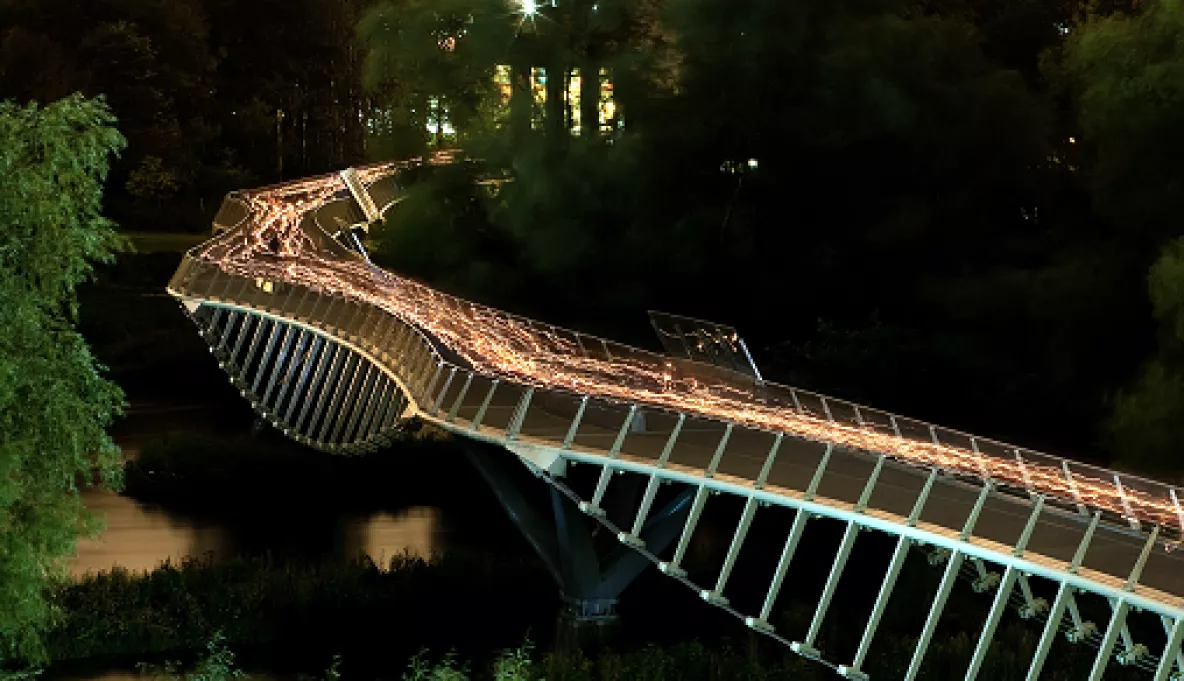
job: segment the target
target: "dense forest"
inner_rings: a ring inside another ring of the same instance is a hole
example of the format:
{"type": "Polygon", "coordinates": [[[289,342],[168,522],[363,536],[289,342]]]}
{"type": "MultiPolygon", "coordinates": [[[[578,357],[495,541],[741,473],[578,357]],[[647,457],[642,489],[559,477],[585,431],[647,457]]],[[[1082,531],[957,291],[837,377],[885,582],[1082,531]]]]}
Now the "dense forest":
{"type": "Polygon", "coordinates": [[[105,96],[128,143],[108,178],[105,212],[128,231],[204,231],[225,191],[443,147],[462,147],[472,161],[411,176],[412,192],[374,239],[378,258],[394,268],[479,300],[650,346],[644,311],[652,307],[733,324],[748,336],[758,363],[770,377],[1063,454],[1174,478],[1184,437],[1184,247],[1177,222],[1184,171],[1170,160],[1184,145],[1184,10],[1179,0],[1122,2],[1056,0],[844,0],[814,4],[779,0],[560,0],[546,4],[468,0],[93,0],[0,0],[0,99],[49,103],[75,92],[105,96]],[[612,118],[604,125],[602,89],[611,79],[612,118]]]}

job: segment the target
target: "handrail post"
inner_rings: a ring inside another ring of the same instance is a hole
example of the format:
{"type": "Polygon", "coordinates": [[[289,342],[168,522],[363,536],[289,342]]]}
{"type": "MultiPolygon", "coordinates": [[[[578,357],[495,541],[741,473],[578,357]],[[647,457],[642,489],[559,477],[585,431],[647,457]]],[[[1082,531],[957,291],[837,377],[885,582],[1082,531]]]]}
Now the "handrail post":
{"type": "Polygon", "coordinates": [[[568,430],[562,443],[562,449],[566,450],[570,449],[577,433],[579,426],[587,406],[589,399],[589,395],[582,395],[577,411],[570,424],[568,430]]]}
{"type": "Polygon", "coordinates": [[[446,421],[450,423],[454,422],[465,397],[466,397],[474,378],[474,371],[468,371],[464,382],[446,417],[446,421]]]}
{"type": "Polygon", "coordinates": [[[535,390],[534,386],[530,386],[525,392],[519,402],[510,422],[507,427],[505,436],[508,441],[516,440],[522,427],[535,390]]]}
{"type": "Polygon", "coordinates": [[[473,420],[470,427],[473,432],[478,432],[481,424],[493,398],[495,391],[500,381],[496,378],[491,381],[490,388],[486,395],[473,420]]]}
{"type": "Polygon", "coordinates": [[[827,465],[831,457],[834,447],[833,443],[827,443],[825,451],[820,461],[803,497],[804,501],[813,501],[827,465]]]}
{"type": "Polygon", "coordinates": [[[1113,477],[1119,496],[1124,511],[1125,517],[1132,529],[1137,531],[1142,529],[1140,523],[1133,513],[1130,502],[1118,473],[1114,473],[1113,477]]]}
{"type": "Polygon", "coordinates": [[[766,633],[772,633],[775,628],[767,621],[782,586],[790,564],[798,546],[806,524],[809,518],[809,513],[803,509],[798,508],[795,513],[795,517],[785,544],[759,616],[755,618],[750,617],[745,619],[745,623],[751,628],[766,633]]]}
{"type": "Polygon", "coordinates": [[[679,417],[667,440],[659,457],[655,464],[656,471],[651,474],[632,527],[629,533],[619,533],[618,538],[621,542],[637,548],[644,545],[640,535],[657,492],[660,480],[657,470],[664,469],[686,420],[686,414],[680,412],[679,417]]]}
{"type": "Polygon", "coordinates": [[[1077,486],[1072,473],[1066,460],[1062,460],[1062,468],[1071,494],[1075,500],[1080,514],[1088,517],[1089,513],[1083,501],[1079,490],[1077,486]]]}
{"type": "Polygon", "coordinates": [[[611,462],[617,458],[633,421],[638,411],[637,404],[632,404],[629,409],[608,454],[608,460],[604,465],[592,498],[590,502],[580,502],[581,511],[597,516],[603,516],[604,512],[600,506],[613,472],[611,462]]]}
{"type": "Polygon", "coordinates": [[[433,401],[429,414],[435,416],[439,411],[439,409],[453,382],[458,371],[458,367],[452,366],[442,388],[439,393],[433,401]]]}

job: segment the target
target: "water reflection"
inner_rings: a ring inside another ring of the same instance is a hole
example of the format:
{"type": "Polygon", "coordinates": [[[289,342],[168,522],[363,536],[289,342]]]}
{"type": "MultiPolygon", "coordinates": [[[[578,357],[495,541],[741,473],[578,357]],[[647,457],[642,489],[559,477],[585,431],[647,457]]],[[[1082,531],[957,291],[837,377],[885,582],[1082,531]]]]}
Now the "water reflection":
{"type": "Polygon", "coordinates": [[[443,533],[440,509],[421,505],[396,512],[381,512],[366,518],[351,519],[347,524],[345,549],[348,557],[363,552],[384,569],[388,568],[392,558],[406,553],[427,558],[443,549],[441,540],[443,533]]]}
{"type": "Polygon", "coordinates": [[[108,570],[116,566],[135,572],[153,570],[166,560],[176,563],[188,556],[219,555],[226,553],[227,545],[225,530],[210,523],[180,518],[106,490],[85,490],[83,494],[84,503],[91,510],[105,519],[106,528],[100,536],[94,539],[82,539],[78,541],[76,554],[70,565],[70,574],[75,577],[108,570]]]}
{"type": "Polygon", "coordinates": [[[167,559],[175,564],[190,556],[219,561],[243,554],[269,554],[280,557],[289,556],[305,559],[352,558],[363,552],[384,569],[393,557],[408,553],[426,558],[444,550],[448,533],[439,508],[424,506],[366,514],[351,513],[330,509],[304,509],[313,515],[276,509],[253,517],[184,515],[137,502],[129,498],[103,490],[87,490],[82,494],[86,507],[105,518],[106,528],[98,538],[79,540],[76,554],[70,565],[70,574],[75,577],[119,567],[135,572],[153,570],[167,559]]]}

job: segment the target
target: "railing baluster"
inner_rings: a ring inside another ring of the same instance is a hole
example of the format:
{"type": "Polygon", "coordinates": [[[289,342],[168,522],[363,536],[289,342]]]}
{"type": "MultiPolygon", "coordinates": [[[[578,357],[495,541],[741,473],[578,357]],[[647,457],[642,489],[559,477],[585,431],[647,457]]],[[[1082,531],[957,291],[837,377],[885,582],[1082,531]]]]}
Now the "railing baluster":
{"type": "Polygon", "coordinates": [[[1034,531],[1045,502],[1045,497],[1041,495],[1036,498],[1028,520],[1015,546],[1012,551],[1012,555],[1017,558],[1022,558],[1026,550],[1026,547],[1034,531]]]}
{"type": "Polygon", "coordinates": [[[1119,476],[1116,472],[1113,477],[1124,512],[1125,518],[1133,530],[1141,530],[1141,526],[1139,522],[1135,517],[1132,511],[1129,499],[1119,476]]]}
{"type": "MultiPolygon", "coordinates": [[[[1020,576],[1019,570],[1013,565],[1009,564],[997,589],[991,608],[976,645],[964,681],[975,681],[1000,620],[1008,602],[1016,581],[1020,576]]],[[[1012,556],[1021,557],[1025,551],[1043,507],[1044,498],[1040,496],[1035,504],[1026,524],[1012,551],[1012,556]]]]}
{"type": "Polygon", "coordinates": [[[1112,614],[1087,681],[1100,681],[1109,663],[1114,646],[1123,627],[1129,608],[1129,603],[1121,598],[1113,608],[1112,614]]]}
{"type": "MultiPolygon", "coordinates": [[[[815,646],[816,640],[848,560],[859,531],[859,524],[854,520],[849,520],[834,561],[806,636],[802,642],[791,642],[791,648],[799,654],[812,659],[820,659],[820,655],[815,646]]],[[[886,457],[880,456],[866,483],[859,499],[854,508],[855,513],[864,513],[884,464],[886,457]]]]}
{"type": "Polygon", "coordinates": [[[717,471],[734,428],[734,423],[728,422],[723,433],[704,475],[709,478],[713,477],[717,471]]]}
{"type": "Polygon", "coordinates": [[[437,396],[433,401],[429,414],[433,416],[437,415],[440,407],[452,384],[459,367],[453,366],[450,368],[448,376],[441,390],[437,396]]]}
{"type": "Polygon", "coordinates": [[[333,398],[340,378],[352,354],[345,346],[334,344],[335,352],[329,376],[320,384],[318,398],[308,425],[307,435],[309,439],[315,442],[319,442],[317,435],[327,420],[323,411],[333,398]]]}
{"type": "Polygon", "coordinates": [[[1014,456],[1021,474],[1021,478],[1030,497],[1035,497],[1037,493],[1033,486],[1028,469],[1019,449],[1013,447],[1014,456]]]}
{"type": "Polygon", "coordinates": [[[980,474],[984,480],[991,481],[992,479],[990,468],[984,460],[984,457],[979,449],[976,438],[972,437],[970,439],[972,450],[977,456],[976,461],[980,474]]]}
{"type": "Polygon", "coordinates": [[[755,496],[749,496],[746,502],[717,580],[714,589],[701,591],[700,594],[703,599],[717,605],[725,605],[729,602],[722,594],[729,579],[756,512],[758,502],[755,496]]]}
{"type": "Polygon", "coordinates": [[[821,459],[803,497],[804,501],[813,501],[821,482],[824,472],[833,452],[834,446],[832,443],[828,443],[821,459]]]}
{"type": "MultiPolygon", "coordinates": [[[[905,677],[905,681],[914,681],[919,671],[929,644],[942,614],[960,568],[966,556],[961,549],[955,549],[949,557],[937,594],[934,599],[905,677]]],[[[982,509],[990,492],[991,483],[987,482],[982,488],[974,506],[959,536],[959,540],[965,542],[971,537],[982,509]]]]}
{"type": "Polygon", "coordinates": [[[489,389],[470,426],[471,430],[475,432],[479,431],[480,426],[493,398],[496,389],[499,383],[499,379],[493,379],[489,389]]]}
{"type": "Polygon", "coordinates": [[[367,373],[357,394],[356,401],[347,426],[342,432],[341,443],[347,444],[357,441],[359,431],[370,411],[374,398],[375,389],[383,375],[382,371],[376,366],[371,363],[367,363],[367,373]]]}
{"type": "Polygon", "coordinates": [[[822,659],[815,645],[816,638],[819,633],[840,578],[844,571],[856,538],[859,532],[859,526],[853,521],[848,521],[846,528],[809,628],[804,640],[791,642],[790,646],[793,651],[805,657],[812,659],[822,659]]]}
{"type": "MultiPolygon", "coordinates": [[[[848,666],[839,666],[839,673],[847,678],[865,681],[869,677],[860,669],[868,653],[880,620],[886,607],[912,543],[911,539],[904,535],[900,535],[885,577],[870,615],[852,664],[848,666]]],[[[918,495],[906,525],[913,528],[919,518],[925,505],[937,475],[937,468],[932,468],[923,489],[918,495]]]]}
{"type": "Polygon", "coordinates": [[[454,422],[474,379],[474,373],[469,371],[463,384],[446,417],[446,421],[450,423],[454,422]]]}
{"type": "Polygon", "coordinates": [[[759,616],[755,618],[749,617],[744,620],[750,628],[770,634],[775,629],[767,621],[783,583],[790,564],[798,546],[806,523],[809,518],[809,512],[799,508],[795,512],[795,517],[785,544],[759,616]]]}
{"type": "Polygon", "coordinates": [[[429,403],[424,405],[430,409],[431,405],[430,403],[432,391],[434,390],[435,386],[443,372],[444,362],[438,360],[435,361],[436,369],[426,387],[423,394],[424,400],[429,403]]]}
{"type": "Polygon", "coordinates": [[[790,394],[796,410],[801,414],[805,414],[806,412],[802,406],[800,401],[796,390],[791,388],[790,390],[790,394]]]}
{"type": "Polygon", "coordinates": [[[267,387],[262,398],[263,407],[266,412],[274,412],[273,406],[269,402],[279,376],[284,373],[285,366],[294,336],[292,332],[295,327],[286,324],[283,340],[272,363],[267,387]]]}
{"type": "Polygon", "coordinates": [[[1160,530],[1160,526],[1156,524],[1153,528],[1147,539],[1141,552],[1123,588],[1128,592],[1133,592],[1141,577],[1142,573],[1150,554],[1154,547],[1160,530]]]}
{"type": "Polygon", "coordinates": [[[383,372],[379,372],[372,390],[366,411],[360,423],[353,439],[360,441],[368,441],[375,433],[375,423],[383,415],[388,404],[388,399],[392,382],[383,372]]]}
{"type": "Polygon", "coordinates": [[[373,366],[359,354],[356,361],[348,383],[345,387],[337,407],[332,410],[336,415],[334,424],[327,441],[331,443],[339,443],[344,441],[345,430],[348,430],[347,426],[359,405],[360,393],[372,373],[373,366]]]}
{"type": "Polygon", "coordinates": [[[227,366],[232,368],[237,372],[240,368],[238,356],[248,336],[251,329],[258,330],[258,325],[262,323],[262,319],[256,315],[248,313],[244,317],[242,324],[233,348],[231,351],[227,360],[227,366]]]}
{"type": "Polygon", "coordinates": [[[295,428],[294,416],[298,405],[307,401],[308,397],[300,398],[311,373],[314,375],[314,381],[322,368],[322,361],[324,353],[325,341],[319,334],[311,334],[312,340],[312,346],[307,355],[300,376],[294,388],[284,416],[284,422],[291,428],[295,428]]]}
{"type": "Polygon", "coordinates": [[[247,375],[251,368],[255,354],[264,336],[263,331],[264,327],[267,327],[269,333],[274,333],[275,328],[278,326],[274,321],[266,318],[260,318],[260,322],[256,327],[254,336],[247,352],[240,370],[240,378],[244,388],[248,385],[247,380],[247,375]]]}
{"type": "Polygon", "coordinates": [[[294,427],[297,432],[305,436],[312,437],[311,425],[316,422],[320,407],[324,402],[326,394],[326,386],[325,382],[326,372],[330,375],[334,375],[343,356],[340,346],[335,343],[327,342],[326,349],[322,351],[322,357],[312,381],[309,386],[308,392],[294,427]],[[303,430],[304,424],[314,400],[315,393],[317,406],[313,414],[308,432],[303,430]]]}
{"type": "Polygon", "coordinates": [[[758,490],[763,489],[770,473],[776,457],[783,440],[784,434],[778,431],[775,436],[773,444],[771,446],[761,470],[757,478],[754,482],[753,487],[758,490]]]}
{"type": "Polygon", "coordinates": [[[352,384],[358,370],[361,359],[359,355],[351,350],[342,371],[341,382],[335,388],[327,410],[322,421],[322,426],[318,431],[317,441],[329,445],[328,434],[337,427],[341,419],[339,408],[345,394],[345,384],[352,384]]]}
{"type": "Polygon", "coordinates": [[[314,343],[317,337],[315,333],[301,328],[296,346],[291,353],[285,379],[275,402],[276,418],[282,420],[286,428],[288,419],[280,417],[280,411],[302,375],[307,374],[311,352],[310,346],[314,343]]]}
{"type": "Polygon", "coordinates": [[[515,410],[505,432],[505,437],[507,441],[512,441],[517,439],[523,425],[531,403],[535,388],[532,386],[527,388],[517,405],[515,410]]]}
{"type": "Polygon", "coordinates": [[[216,347],[216,351],[224,351],[226,344],[228,343],[231,331],[235,326],[236,321],[238,321],[239,314],[233,310],[228,311],[228,318],[219,341],[216,347]]]}
{"type": "Polygon", "coordinates": [[[1058,632],[1068,601],[1071,596],[1072,587],[1066,582],[1061,582],[1055,598],[1027,675],[1025,681],[1038,681],[1041,672],[1052,644],[1058,632]]]}
{"type": "Polygon", "coordinates": [[[1070,574],[1076,575],[1084,561],[1085,556],[1092,541],[1093,536],[1099,524],[1101,516],[1101,511],[1097,511],[1092,517],[1091,521],[1086,530],[1075,554],[1070,564],[1066,570],[1070,574]]]}
{"type": "Polygon", "coordinates": [[[680,565],[690,541],[692,535],[699,520],[709,492],[706,486],[700,485],[694,498],[690,512],[686,521],[671,561],[659,563],[659,568],[668,575],[685,578],[686,572],[680,565]]]}
{"type": "Polygon", "coordinates": [[[259,388],[264,375],[268,366],[274,362],[270,361],[277,341],[281,337],[286,337],[290,326],[286,324],[281,324],[277,323],[273,325],[267,344],[259,361],[258,367],[253,381],[251,387],[251,393],[257,397],[259,394],[259,388]]]}
{"type": "Polygon", "coordinates": [[[1153,681],[1168,681],[1174,665],[1184,672],[1184,661],[1181,657],[1181,645],[1184,640],[1184,619],[1177,619],[1169,626],[1167,617],[1163,619],[1165,630],[1168,634],[1168,638],[1160,658],[1153,681]]]}
{"type": "Polygon", "coordinates": [[[583,394],[576,412],[570,424],[567,432],[562,443],[562,449],[566,450],[570,449],[578,431],[579,426],[586,409],[589,397],[583,394]]]}
{"type": "Polygon", "coordinates": [[[1088,516],[1089,513],[1083,501],[1067,461],[1062,460],[1062,468],[1071,493],[1076,502],[1079,513],[1084,516],[1088,516]]]}
{"type": "MultiPolygon", "coordinates": [[[[641,547],[644,543],[640,538],[640,534],[643,528],[660,483],[659,473],[655,472],[651,474],[630,533],[618,533],[618,539],[622,542],[635,547],[641,547]]],[[[686,419],[685,413],[679,413],[679,417],[667,440],[659,457],[655,464],[655,469],[660,470],[664,468],[672,452],[686,419]]]]}
{"type": "Polygon", "coordinates": [[[1170,488],[1169,492],[1177,518],[1178,523],[1177,532],[1179,539],[1184,540],[1184,511],[1179,500],[1176,488],[1170,488]]]}
{"type": "Polygon", "coordinates": [[[887,572],[872,610],[870,614],[851,666],[839,666],[839,673],[846,678],[867,681],[868,675],[860,670],[870,649],[870,645],[896,583],[912,543],[907,536],[901,535],[889,564],[887,572]]]}
{"type": "Polygon", "coordinates": [[[591,502],[581,502],[580,507],[583,512],[598,516],[604,516],[604,511],[600,506],[613,472],[612,461],[617,459],[632,423],[639,409],[634,403],[629,409],[613,443],[608,453],[607,460],[603,466],[591,502]]]}

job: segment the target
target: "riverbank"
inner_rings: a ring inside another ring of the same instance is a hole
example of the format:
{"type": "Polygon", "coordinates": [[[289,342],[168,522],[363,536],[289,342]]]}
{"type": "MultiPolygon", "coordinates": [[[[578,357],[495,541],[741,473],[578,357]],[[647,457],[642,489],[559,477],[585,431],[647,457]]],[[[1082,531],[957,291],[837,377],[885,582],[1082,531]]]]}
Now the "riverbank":
{"type": "Polygon", "coordinates": [[[449,553],[429,559],[412,556],[394,557],[385,570],[366,558],[318,563],[286,561],[270,557],[237,558],[219,563],[193,559],[137,575],[118,568],[60,587],[54,597],[66,616],[46,641],[50,657],[57,663],[86,660],[90,666],[137,661],[199,649],[219,631],[230,645],[258,653],[274,647],[283,648],[288,662],[300,667],[322,655],[340,653],[375,662],[405,658],[424,646],[475,654],[516,644],[524,633],[554,614],[558,599],[544,571],[531,561],[493,554],[449,553]],[[514,594],[514,608],[485,608],[492,594],[514,594]],[[382,660],[372,659],[379,650],[382,660]]]}

